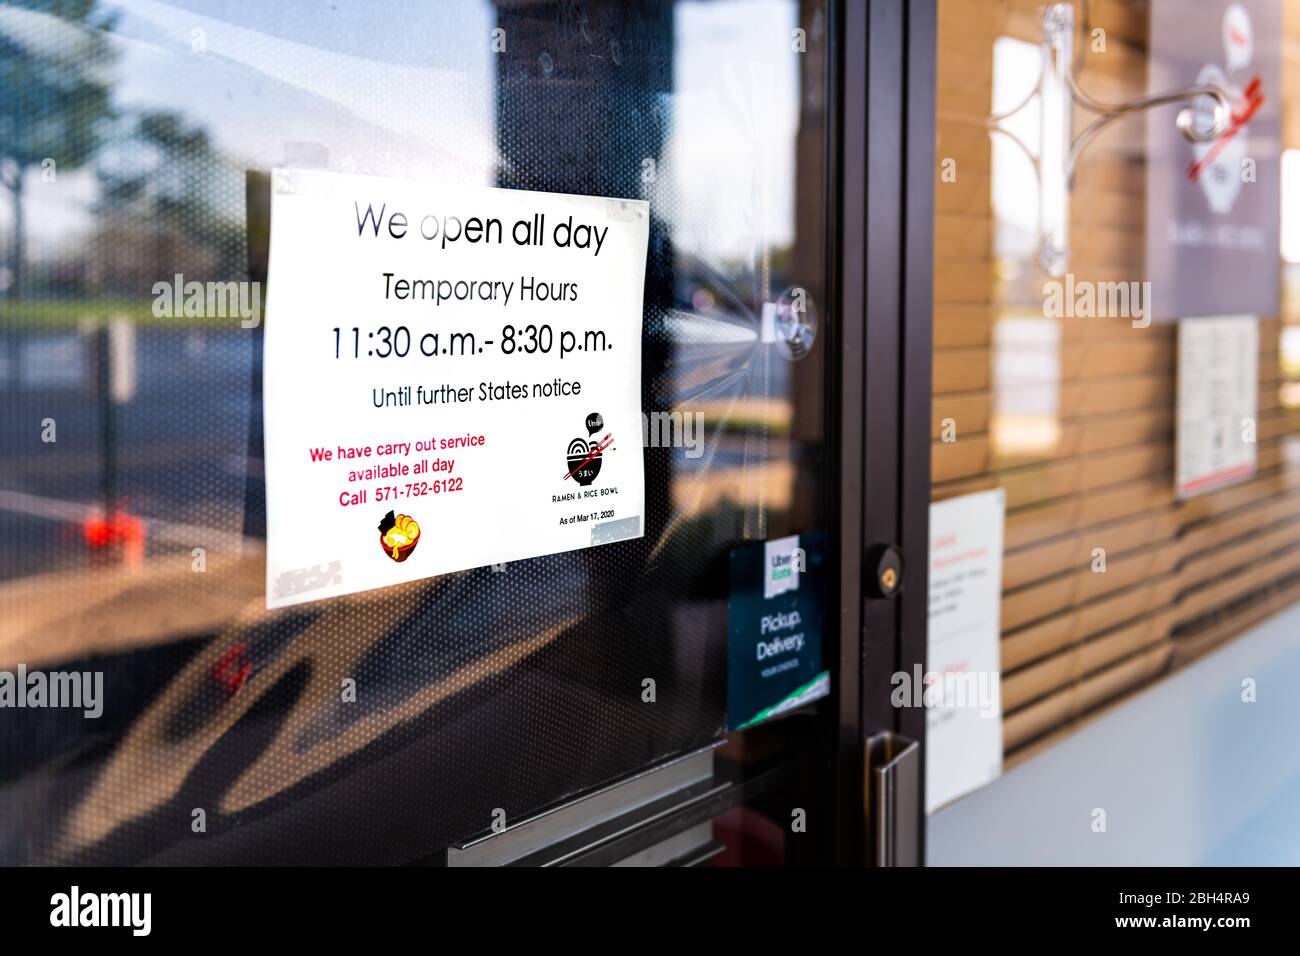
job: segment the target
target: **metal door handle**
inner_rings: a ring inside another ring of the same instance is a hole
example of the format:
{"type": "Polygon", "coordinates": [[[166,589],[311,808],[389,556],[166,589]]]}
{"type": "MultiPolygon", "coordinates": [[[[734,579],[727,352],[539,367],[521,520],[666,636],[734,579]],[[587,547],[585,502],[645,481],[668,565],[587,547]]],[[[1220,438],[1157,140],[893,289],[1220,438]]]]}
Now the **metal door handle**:
{"type": "Polygon", "coordinates": [[[871,845],[870,854],[876,866],[920,866],[920,829],[922,817],[921,768],[919,742],[891,732],[883,732],[867,739],[867,813],[871,845]]]}

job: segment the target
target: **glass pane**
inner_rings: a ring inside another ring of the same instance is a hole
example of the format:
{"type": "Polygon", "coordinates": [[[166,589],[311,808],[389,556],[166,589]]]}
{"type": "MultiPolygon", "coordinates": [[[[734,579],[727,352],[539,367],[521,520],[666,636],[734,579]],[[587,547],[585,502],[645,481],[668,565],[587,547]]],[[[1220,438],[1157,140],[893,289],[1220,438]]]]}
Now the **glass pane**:
{"type": "Polygon", "coordinates": [[[19,710],[0,723],[0,862],[152,861],[403,862],[488,829],[499,807],[509,820],[657,761],[710,744],[725,729],[726,553],[739,543],[827,526],[823,335],[794,350],[778,328],[794,294],[825,316],[825,37],[821,10],[789,0],[635,4],[275,2],[87,2],[8,4],[0,12],[0,160],[5,181],[0,286],[0,669],[102,674],[102,716],[55,708],[19,710]],[[260,329],[210,315],[160,319],[153,310],[156,283],[258,280],[266,239],[257,174],[286,165],[434,181],[649,199],[652,217],[643,320],[646,535],[640,540],[465,572],[269,613],[264,610],[260,329]],[[657,682],[655,703],[642,701],[644,679],[657,682]],[[202,809],[207,837],[192,834],[202,809]]]}
{"type": "Polygon", "coordinates": [[[1001,615],[1003,742],[1008,757],[1022,756],[1055,733],[1300,597],[1300,498],[1296,497],[1297,382],[1294,228],[1298,95],[1293,72],[1300,6],[1271,4],[1254,5],[1254,59],[1239,55],[1240,27],[1229,4],[1101,2],[1048,5],[1021,0],[992,7],[974,0],[941,0],[939,7],[933,447],[934,500],[1000,486],[1006,493],[1001,615]],[[1179,383],[1204,390],[1210,381],[1179,356],[1180,333],[1206,316],[1258,312],[1258,345],[1218,341],[1258,367],[1256,411],[1219,428],[1212,453],[1253,446],[1254,467],[1201,494],[1179,493],[1179,383]],[[1265,76],[1265,104],[1229,149],[1249,144],[1249,155],[1196,168],[1216,145],[1188,142],[1175,125],[1184,107],[1208,130],[1214,103],[1205,95],[1118,117],[1079,148],[1070,187],[1061,135],[1079,137],[1099,114],[1080,103],[1122,104],[1217,77],[1228,88],[1234,113],[1250,105],[1251,78],[1265,76]],[[1044,48],[1044,11],[1050,7],[1073,18],[1068,45],[1078,88],[1073,98],[1044,48]],[[1233,245],[1249,235],[1267,235],[1281,212],[1282,248],[1261,248],[1247,273],[1233,245]],[[1246,200],[1274,197],[1247,216],[1217,201],[1217,184],[1240,178],[1246,200]],[[1199,207],[1163,207],[1151,198],[1195,182],[1203,171],[1206,179],[1186,188],[1199,207]],[[1169,269],[1201,293],[1179,307],[1161,276],[1169,269]],[[1256,190],[1248,157],[1258,157],[1260,185],[1274,177],[1281,152],[1282,197],[1256,190]],[[1260,312],[1256,303],[1278,275],[1283,277],[1282,303],[1260,312]],[[1189,223],[1205,222],[1216,243],[1197,241],[1189,223]],[[1069,254],[1055,264],[1048,254],[1062,234],[1069,254]]]}

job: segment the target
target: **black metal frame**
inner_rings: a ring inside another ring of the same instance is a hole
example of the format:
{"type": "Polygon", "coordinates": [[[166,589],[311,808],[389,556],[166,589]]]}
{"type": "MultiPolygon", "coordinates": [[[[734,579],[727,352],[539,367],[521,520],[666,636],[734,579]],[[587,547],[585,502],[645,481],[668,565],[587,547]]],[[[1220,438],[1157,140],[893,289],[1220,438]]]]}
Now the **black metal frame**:
{"type": "MultiPolygon", "coordinates": [[[[900,305],[902,386],[900,397],[901,419],[899,539],[905,554],[912,554],[907,589],[900,604],[899,670],[909,671],[917,663],[927,669],[929,508],[931,495],[931,446],[933,339],[934,225],[937,55],[937,0],[912,0],[907,6],[906,59],[903,153],[904,182],[902,232],[902,301],[900,305]]],[[[923,709],[899,710],[898,731],[920,742],[924,753],[926,719],[923,709]]],[[[921,825],[917,843],[923,861],[925,848],[924,805],[916,813],[921,825]]],[[[919,800],[924,801],[924,764],[921,760],[919,800]]]]}
{"type": "Polygon", "coordinates": [[[865,777],[862,674],[864,661],[862,599],[865,492],[863,480],[865,397],[865,323],[866,193],[867,9],[865,0],[849,0],[832,20],[834,55],[831,113],[833,171],[829,207],[835,218],[831,287],[840,319],[831,325],[830,352],[839,362],[831,379],[839,396],[830,398],[838,421],[839,476],[837,502],[840,519],[838,542],[839,574],[834,591],[839,623],[837,665],[832,675],[834,732],[830,756],[833,838],[826,851],[831,862],[851,865],[865,858],[865,777]]]}
{"type": "MultiPolygon", "coordinates": [[[[926,664],[931,397],[936,0],[846,0],[838,23],[834,156],[838,166],[830,208],[837,211],[835,286],[841,321],[835,351],[839,361],[840,514],[839,645],[833,778],[837,837],[832,859],[839,864],[857,862],[866,851],[864,746],[867,736],[885,730],[925,743],[925,711],[891,706],[892,674],[926,664]],[[876,545],[900,546],[906,562],[901,591],[893,598],[871,599],[865,587],[866,553],[876,545]]],[[[923,858],[924,832],[916,838],[923,858]]]]}

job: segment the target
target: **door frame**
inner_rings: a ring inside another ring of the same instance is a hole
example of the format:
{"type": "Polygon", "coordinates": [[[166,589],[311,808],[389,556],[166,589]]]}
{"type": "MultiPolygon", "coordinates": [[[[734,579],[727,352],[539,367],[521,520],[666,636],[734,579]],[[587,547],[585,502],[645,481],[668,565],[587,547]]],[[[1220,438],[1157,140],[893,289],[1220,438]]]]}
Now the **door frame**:
{"type": "MultiPolygon", "coordinates": [[[[831,398],[839,420],[839,574],[836,584],[839,620],[832,791],[836,838],[830,859],[842,865],[871,858],[865,824],[867,785],[865,739],[885,730],[921,743],[919,800],[923,805],[925,710],[892,707],[893,674],[926,666],[930,477],[937,0],[846,0],[837,12],[833,160],[837,164],[828,207],[835,211],[834,259],[831,268],[840,340],[832,344],[839,393],[831,398]],[[905,558],[901,589],[893,598],[873,599],[868,590],[868,553],[878,545],[897,545],[905,558]]],[[[906,808],[916,823],[920,860],[924,858],[924,805],[906,808]]]]}

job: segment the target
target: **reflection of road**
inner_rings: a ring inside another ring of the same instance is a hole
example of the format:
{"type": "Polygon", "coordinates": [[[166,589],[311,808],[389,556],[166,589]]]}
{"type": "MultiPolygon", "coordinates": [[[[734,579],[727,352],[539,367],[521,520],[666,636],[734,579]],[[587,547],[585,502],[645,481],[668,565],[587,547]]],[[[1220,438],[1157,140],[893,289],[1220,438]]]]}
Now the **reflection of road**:
{"type": "MultiPolygon", "coordinates": [[[[122,508],[167,526],[208,529],[228,535],[242,533],[245,480],[242,464],[247,454],[253,332],[238,329],[217,331],[142,329],[137,335],[137,390],[132,401],[116,406],[117,487],[122,508]]],[[[0,470],[0,489],[18,494],[0,502],[0,580],[84,565],[88,558],[74,514],[102,505],[104,479],[100,403],[94,398],[80,335],[75,332],[0,334],[0,470]],[[41,436],[47,418],[54,421],[56,442],[44,443],[41,436]]],[[[167,546],[167,537],[152,523],[149,536],[151,547],[167,546]]]]}

